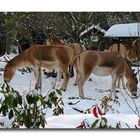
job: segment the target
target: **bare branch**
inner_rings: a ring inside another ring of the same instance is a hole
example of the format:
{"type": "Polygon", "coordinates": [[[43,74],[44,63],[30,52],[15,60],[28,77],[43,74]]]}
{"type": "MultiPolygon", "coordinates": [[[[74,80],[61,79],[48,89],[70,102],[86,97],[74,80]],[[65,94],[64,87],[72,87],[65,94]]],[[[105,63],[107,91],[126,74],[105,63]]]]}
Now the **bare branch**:
{"type": "Polygon", "coordinates": [[[129,95],[127,91],[126,93],[130,98],[131,99],[133,100],[134,105],[136,109],[136,111],[133,109],[127,100],[124,96],[122,91],[120,87],[121,96],[122,95],[124,99],[128,106],[134,113],[135,114],[140,118],[140,115],[138,110],[137,112],[138,108],[135,102],[129,95]]]}
{"type": "Polygon", "coordinates": [[[70,29],[72,30],[72,27],[69,23],[66,17],[65,16],[64,14],[63,17],[65,21],[65,22],[70,29]]]}
{"type": "Polygon", "coordinates": [[[74,15],[73,12],[70,12],[70,14],[72,18],[72,19],[76,25],[78,23],[77,20],[76,20],[74,15]]]}
{"type": "Polygon", "coordinates": [[[89,22],[93,14],[93,12],[90,12],[90,14],[88,18],[88,20],[89,22]]]}
{"type": "MultiPolygon", "coordinates": [[[[78,13],[73,12],[73,14],[75,18],[77,21],[78,22],[80,22],[80,18],[78,14],[78,13]]],[[[80,14],[81,14],[81,13],[80,12],[80,14]]]]}

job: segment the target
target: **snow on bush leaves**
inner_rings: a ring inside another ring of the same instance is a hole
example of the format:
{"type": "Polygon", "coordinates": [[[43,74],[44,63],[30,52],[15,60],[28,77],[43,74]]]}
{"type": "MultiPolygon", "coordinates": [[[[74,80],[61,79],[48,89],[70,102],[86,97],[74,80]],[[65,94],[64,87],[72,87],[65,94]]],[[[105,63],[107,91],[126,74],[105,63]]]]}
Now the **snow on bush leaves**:
{"type": "Polygon", "coordinates": [[[61,91],[53,89],[53,91],[50,90],[48,94],[48,101],[46,95],[44,97],[43,95],[33,91],[30,91],[21,96],[19,92],[15,90],[10,86],[9,87],[8,83],[5,83],[1,85],[0,90],[0,94],[2,94],[3,98],[1,98],[0,103],[0,113],[4,116],[8,116],[9,120],[13,119],[13,123],[12,127],[19,126],[16,128],[20,128],[22,126],[26,128],[44,128],[47,123],[45,119],[46,111],[47,108],[52,108],[53,105],[54,107],[54,111],[53,115],[56,115],[63,114],[63,103],[62,98],[57,97],[57,95],[62,96],[61,91]],[[19,125],[14,125],[17,124],[19,125]]]}

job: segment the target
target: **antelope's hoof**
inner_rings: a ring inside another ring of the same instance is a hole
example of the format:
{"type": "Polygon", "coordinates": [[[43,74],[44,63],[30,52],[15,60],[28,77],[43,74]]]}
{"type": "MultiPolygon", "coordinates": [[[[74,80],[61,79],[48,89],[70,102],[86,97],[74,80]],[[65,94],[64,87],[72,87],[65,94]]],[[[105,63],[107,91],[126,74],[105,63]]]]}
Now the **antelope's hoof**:
{"type": "Polygon", "coordinates": [[[85,97],[84,96],[80,96],[81,99],[85,99],[85,97]]]}
{"type": "Polygon", "coordinates": [[[77,83],[74,83],[74,86],[77,86],[77,83]]]}
{"type": "Polygon", "coordinates": [[[92,81],[91,77],[90,79],[89,77],[89,81],[92,81]]]}
{"type": "Polygon", "coordinates": [[[37,86],[35,86],[35,89],[38,90],[40,88],[37,86]]]}
{"type": "Polygon", "coordinates": [[[35,90],[37,90],[41,89],[41,86],[39,86],[35,85],[35,90]]]}
{"type": "Polygon", "coordinates": [[[115,99],[118,99],[118,96],[115,96],[115,99]]]}
{"type": "Polygon", "coordinates": [[[64,88],[60,88],[60,90],[65,92],[67,90],[64,88]]]}
{"type": "Polygon", "coordinates": [[[65,92],[67,90],[65,89],[61,90],[65,92]]]}

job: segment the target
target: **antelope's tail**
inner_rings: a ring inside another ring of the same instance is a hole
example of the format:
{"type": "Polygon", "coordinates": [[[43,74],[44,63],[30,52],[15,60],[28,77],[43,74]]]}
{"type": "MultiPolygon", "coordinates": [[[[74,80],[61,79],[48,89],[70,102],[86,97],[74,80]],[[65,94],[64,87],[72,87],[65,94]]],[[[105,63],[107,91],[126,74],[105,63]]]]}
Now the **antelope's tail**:
{"type": "Polygon", "coordinates": [[[71,65],[73,66],[78,63],[78,60],[80,60],[80,55],[77,55],[77,57],[76,55],[72,61],[72,64],[71,65]]]}

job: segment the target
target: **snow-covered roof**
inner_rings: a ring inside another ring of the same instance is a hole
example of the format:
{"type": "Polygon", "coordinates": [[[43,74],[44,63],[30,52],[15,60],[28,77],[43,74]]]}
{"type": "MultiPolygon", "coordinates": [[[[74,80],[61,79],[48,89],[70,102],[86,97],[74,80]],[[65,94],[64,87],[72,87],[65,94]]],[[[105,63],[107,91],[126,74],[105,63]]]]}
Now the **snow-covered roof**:
{"type": "Polygon", "coordinates": [[[104,37],[136,37],[140,36],[140,23],[130,23],[126,24],[118,24],[114,25],[105,33],[104,37]]]}
{"type": "Polygon", "coordinates": [[[106,33],[106,30],[102,29],[99,25],[100,24],[94,25],[94,24],[88,28],[82,32],[81,31],[80,38],[82,36],[94,28],[103,33],[106,33]]]}

